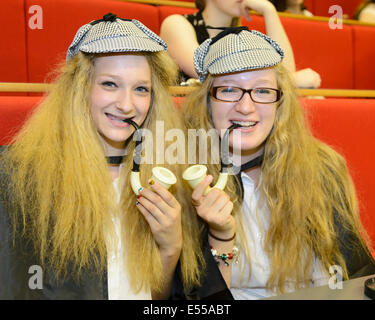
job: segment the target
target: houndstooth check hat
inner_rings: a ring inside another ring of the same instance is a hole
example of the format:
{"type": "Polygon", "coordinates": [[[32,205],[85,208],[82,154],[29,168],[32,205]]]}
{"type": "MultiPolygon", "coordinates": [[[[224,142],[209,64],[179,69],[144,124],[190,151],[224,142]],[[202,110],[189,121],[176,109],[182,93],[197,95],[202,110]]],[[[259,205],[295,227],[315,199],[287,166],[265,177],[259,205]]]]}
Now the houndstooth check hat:
{"type": "Polygon", "coordinates": [[[80,27],[68,49],[66,58],[67,62],[71,59],[80,51],[87,53],[99,53],[122,52],[152,52],[165,51],[167,47],[166,43],[158,36],[139,21],[134,19],[132,20],[119,18],[114,14],[108,13],[102,19],[94,21],[80,27]]]}
{"type": "Polygon", "coordinates": [[[255,30],[248,30],[247,27],[239,27],[235,28],[227,28],[212,39],[208,39],[201,44],[195,51],[194,56],[194,60],[195,68],[199,76],[200,81],[203,82],[206,78],[208,73],[215,75],[224,74],[241,71],[259,69],[273,66],[281,62],[284,55],[283,51],[279,45],[273,40],[267,36],[255,30]]]}

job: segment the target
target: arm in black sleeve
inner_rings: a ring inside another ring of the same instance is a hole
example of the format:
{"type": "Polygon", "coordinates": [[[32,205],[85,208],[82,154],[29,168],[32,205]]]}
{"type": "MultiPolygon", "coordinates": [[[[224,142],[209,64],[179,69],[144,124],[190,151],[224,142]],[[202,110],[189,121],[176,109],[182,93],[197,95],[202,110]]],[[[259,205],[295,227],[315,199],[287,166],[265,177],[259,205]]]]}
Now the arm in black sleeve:
{"type": "Polygon", "coordinates": [[[353,232],[343,226],[335,219],[336,232],[338,236],[339,242],[339,248],[345,260],[348,272],[349,279],[361,277],[373,274],[375,274],[375,261],[372,256],[369,250],[363,242],[362,240],[357,238],[353,232]]]}
{"type": "MultiPolygon", "coordinates": [[[[211,252],[208,241],[206,240],[203,249],[203,254],[206,264],[206,269],[202,272],[201,285],[198,287],[192,288],[188,293],[183,287],[179,264],[176,269],[172,291],[171,299],[176,300],[180,299],[197,300],[232,300],[234,299],[223,278],[216,262],[211,252]]],[[[208,239],[206,235],[205,239],[208,239]]]]}

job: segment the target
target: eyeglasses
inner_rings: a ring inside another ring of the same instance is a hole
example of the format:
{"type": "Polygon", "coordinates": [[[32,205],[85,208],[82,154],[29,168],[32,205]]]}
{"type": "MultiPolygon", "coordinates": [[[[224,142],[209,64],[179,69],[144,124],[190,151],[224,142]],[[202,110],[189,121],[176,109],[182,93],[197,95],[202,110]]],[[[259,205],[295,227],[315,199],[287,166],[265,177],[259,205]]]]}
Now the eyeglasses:
{"type": "Polygon", "coordinates": [[[241,100],[245,93],[249,93],[251,100],[256,103],[267,104],[274,103],[280,100],[282,93],[280,90],[272,88],[261,87],[249,89],[245,89],[237,87],[227,86],[220,86],[216,87],[213,87],[210,92],[211,96],[212,97],[218,100],[228,102],[237,102],[241,100]]]}

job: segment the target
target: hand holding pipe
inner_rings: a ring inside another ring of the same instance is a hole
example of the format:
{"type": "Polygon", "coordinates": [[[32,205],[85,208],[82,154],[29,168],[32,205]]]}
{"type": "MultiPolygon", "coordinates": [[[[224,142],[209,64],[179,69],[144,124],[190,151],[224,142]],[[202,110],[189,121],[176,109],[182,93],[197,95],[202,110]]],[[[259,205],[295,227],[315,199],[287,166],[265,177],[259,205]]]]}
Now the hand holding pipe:
{"type": "MultiPolygon", "coordinates": [[[[128,123],[134,127],[135,133],[137,136],[135,149],[135,153],[133,161],[133,166],[130,179],[132,189],[135,194],[138,195],[139,191],[142,186],[140,182],[139,169],[140,164],[141,160],[141,152],[142,136],[139,130],[139,126],[135,122],[129,119],[122,120],[128,123]]],[[[161,184],[164,188],[169,189],[171,185],[175,184],[177,180],[174,174],[169,170],[165,168],[161,167],[154,167],[152,170],[152,179],[156,181],[161,184]]]]}
{"type": "MultiPolygon", "coordinates": [[[[223,136],[221,150],[222,154],[221,167],[219,178],[217,182],[214,187],[207,187],[203,194],[205,195],[213,188],[217,188],[223,191],[227,183],[228,177],[228,173],[224,172],[224,168],[228,167],[229,161],[229,133],[236,128],[241,126],[237,124],[234,124],[228,128],[223,136]]],[[[207,167],[203,165],[193,165],[186,169],[183,174],[183,179],[186,180],[193,190],[204,178],[207,174],[207,167]]]]}

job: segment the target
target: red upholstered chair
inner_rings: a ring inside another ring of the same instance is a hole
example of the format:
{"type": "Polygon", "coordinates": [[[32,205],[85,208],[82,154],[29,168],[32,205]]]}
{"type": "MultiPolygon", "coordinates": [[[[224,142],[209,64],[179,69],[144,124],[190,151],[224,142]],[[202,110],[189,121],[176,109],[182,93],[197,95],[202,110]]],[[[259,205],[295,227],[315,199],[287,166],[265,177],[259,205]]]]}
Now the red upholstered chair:
{"type": "Polygon", "coordinates": [[[329,8],[334,5],[338,5],[342,7],[343,11],[343,15],[344,14],[348,15],[348,18],[352,18],[358,5],[362,3],[363,0],[323,0],[325,1],[319,0],[312,0],[313,2],[313,10],[314,10],[313,14],[319,16],[329,16],[333,15],[329,13],[329,8]]]}
{"type": "Polygon", "coordinates": [[[330,29],[327,22],[314,21],[301,19],[283,17],[281,20],[293,48],[297,70],[309,67],[316,71],[320,74],[322,79],[321,88],[328,88],[353,89],[353,37],[351,27],[345,24],[343,29],[330,29]]]}
{"type": "Polygon", "coordinates": [[[0,96],[0,145],[8,145],[10,141],[22,126],[25,121],[34,109],[40,102],[42,98],[40,97],[31,97],[0,96]]]}
{"type": "Polygon", "coordinates": [[[24,0],[8,0],[3,3],[2,1],[0,12],[1,30],[0,53],[0,82],[27,82],[26,59],[25,11],[24,8],[24,0]]]}
{"type": "Polygon", "coordinates": [[[307,10],[314,14],[314,0],[305,0],[304,3],[305,7],[306,5],[307,10]]]}
{"type": "Polygon", "coordinates": [[[326,99],[322,100],[310,99],[303,99],[302,101],[308,116],[312,131],[315,136],[328,144],[345,157],[349,170],[354,182],[359,200],[361,220],[375,245],[375,198],[374,194],[375,186],[375,172],[374,168],[375,158],[374,140],[375,134],[375,128],[374,124],[375,116],[375,99],[326,99]]]}
{"type": "Polygon", "coordinates": [[[368,89],[375,90],[375,65],[374,61],[375,57],[375,47],[374,43],[375,37],[375,27],[352,25],[353,36],[354,58],[354,89],[368,89]]]}
{"type": "Polygon", "coordinates": [[[160,24],[156,7],[149,5],[108,0],[104,1],[100,0],[38,0],[37,2],[33,0],[25,0],[25,7],[27,13],[27,8],[35,4],[39,5],[43,11],[43,29],[27,29],[27,52],[28,78],[30,82],[44,82],[47,74],[53,70],[55,65],[65,59],[66,51],[79,27],[93,20],[102,18],[104,14],[110,12],[114,13],[123,18],[133,18],[139,20],[156,33],[158,33],[160,24]]]}
{"type": "Polygon", "coordinates": [[[179,15],[187,14],[191,14],[198,11],[197,9],[193,8],[188,8],[169,6],[160,6],[158,7],[159,15],[159,20],[161,24],[165,18],[173,14],[181,14],[179,15]]]}
{"type": "Polygon", "coordinates": [[[245,19],[242,16],[241,21],[241,25],[246,26],[250,29],[248,30],[256,30],[263,33],[267,33],[266,32],[264,21],[264,18],[261,16],[255,15],[251,15],[251,20],[250,22],[245,19]]]}

